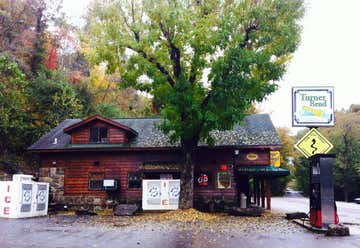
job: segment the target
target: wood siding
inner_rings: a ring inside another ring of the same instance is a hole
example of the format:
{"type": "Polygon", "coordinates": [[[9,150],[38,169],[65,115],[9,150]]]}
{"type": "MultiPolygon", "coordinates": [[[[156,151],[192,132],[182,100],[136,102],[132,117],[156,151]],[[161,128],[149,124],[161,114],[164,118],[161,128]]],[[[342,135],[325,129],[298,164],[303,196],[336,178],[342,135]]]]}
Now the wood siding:
{"type": "Polygon", "coordinates": [[[208,188],[204,188],[198,187],[196,182],[197,178],[195,178],[194,193],[195,195],[206,196],[222,196],[220,195],[229,196],[236,196],[236,181],[234,177],[233,160],[232,151],[226,150],[217,150],[219,151],[214,150],[209,152],[208,150],[203,150],[199,152],[197,157],[195,171],[195,175],[201,173],[205,173],[212,176],[212,181],[208,188]],[[218,186],[217,174],[220,170],[220,165],[227,164],[228,166],[228,170],[231,174],[231,188],[227,189],[219,189],[218,186]]]}
{"type": "Polygon", "coordinates": [[[126,132],[118,128],[110,126],[108,130],[109,142],[109,143],[113,144],[120,143],[126,143],[128,140],[128,136],[127,138],[126,132]]]}
{"type": "Polygon", "coordinates": [[[90,128],[93,127],[104,127],[108,128],[108,143],[112,144],[123,143],[127,142],[128,140],[127,133],[123,130],[119,128],[100,121],[94,121],[92,122],[87,124],[81,127],[80,127],[71,134],[71,143],[74,144],[89,144],[90,136],[90,128]]]}
{"type": "MultiPolygon", "coordinates": [[[[41,154],[41,168],[63,168],[65,177],[64,181],[64,196],[85,196],[90,195],[94,196],[107,197],[107,192],[100,190],[89,190],[89,173],[96,172],[103,172],[106,179],[118,179],[120,182],[120,189],[118,193],[124,196],[141,196],[142,189],[128,189],[128,173],[138,171],[140,167],[143,163],[156,162],[168,162],[181,161],[181,153],[175,150],[152,151],[134,151],[92,152],[79,152],[55,153],[41,154]]],[[[239,166],[253,164],[264,165],[268,165],[270,161],[268,149],[258,150],[240,150],[239,156],[234,156],[234,149],[204,149],[199,150],[197,155],[195,169],[195,175],[199,173],[211,173],[213,181],[211,187],[206,188],[194,187],[194,191],[195,195],[208,196],[222,196],[235,197],[236,193],[237,182],[236,170],[239,166]],[[219,189],[217,183],[217,174],[220,170],[222,164],[228,165],[228,169],[231,174],[231,188],[227,189],[219,189]],[[250,162],[245,156],[249,153],[257,153],[258,159],[250,162]]]]}
{"type": "Polygon", "coordinates": [[[180,157],[179,153],[168,151],[150,151],[146,152],[96,152],[88,153],[84,152],[80,153],[52,154],[43,155],[41,162],[41,167],[45,168],[58,167],[64,168],[65,173],[64,190],[64,195],[88,195],[101,196],[105,197],[107,193],[101,190],[89,190],[89,173],[96,172],[103,172],[106,179],[118,179],[120,182],[120,189],[119,194],[128,195],[136,195],[141,196],[141,189],[128,189],[128,173],[138,171],[140,167],[143,163],[154,162],[169,162],[178,161],[180,157]],[[97,161],[99,165],[95,165],[97,161]]]}
{"type": "Polygon", "coordinates": [[[254,150],[250,150],[241,152],[240,153],[236,158],[236,163],[240,165],[269,165],[270,163],[270,155],[269,150],[258,150],[252,149],[254,150]],[[252,160],[248,158],[254,157],[254,153],[257,157],[257,159],[252,160]]]}

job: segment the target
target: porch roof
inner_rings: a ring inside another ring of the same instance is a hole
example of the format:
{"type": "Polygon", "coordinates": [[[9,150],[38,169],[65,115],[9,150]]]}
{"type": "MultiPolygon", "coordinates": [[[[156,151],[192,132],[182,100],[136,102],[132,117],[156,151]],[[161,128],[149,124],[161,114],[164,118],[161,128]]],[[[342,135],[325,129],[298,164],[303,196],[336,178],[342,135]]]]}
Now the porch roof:
{"type": "Polygon", "coordinates": [[[277,177],[286,176],[290,174],[290,171],[286,169],[281,168],[272,166],[273,165],[249,165],[247,166],[239,166],[238,169],[238,173],[241,175],[253,176],[266,177],[277,177]]]}

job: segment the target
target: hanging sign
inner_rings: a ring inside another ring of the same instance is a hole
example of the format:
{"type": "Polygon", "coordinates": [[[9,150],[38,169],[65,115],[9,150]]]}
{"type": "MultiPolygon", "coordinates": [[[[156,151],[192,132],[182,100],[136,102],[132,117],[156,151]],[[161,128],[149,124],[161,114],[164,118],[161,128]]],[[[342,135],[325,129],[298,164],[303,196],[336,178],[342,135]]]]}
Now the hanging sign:
{"type": "Polygon", "coordinates": [[[333,147],[333,146],[320,132],[313,128],[302,138],[295,144],[295,148],[297,149],[307,158],[313,155],[321,153],[324,154],[328,153],[333,147]]]}
{"type": "Polygon", "coordinates": [[[248,153],[246,156],[247,160],[253,161],[258,159],[258,155],[255,153],[248,153]]]}
{"type": "Polygon", "coordinates": [[[294,127],[319,126],[334,126],[334,87],[292,87],[292,124],[294,127]]]}
{"type": "Polygon", "coordinates": [[[281,163],[281,158],[280,151],[270,151],[270,157],[271,165],[275,167],[280,167],[281,163]]]}

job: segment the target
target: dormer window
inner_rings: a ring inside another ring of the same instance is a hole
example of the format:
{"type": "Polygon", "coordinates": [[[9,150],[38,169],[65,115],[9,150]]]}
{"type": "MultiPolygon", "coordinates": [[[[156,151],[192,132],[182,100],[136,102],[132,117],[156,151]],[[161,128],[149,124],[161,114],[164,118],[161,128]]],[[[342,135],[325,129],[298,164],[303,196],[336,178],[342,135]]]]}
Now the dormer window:
{"type": "Polygon", "coordinates": [[[104,127],[94,127],[90,128],[90,143],[108,143],[108,128],[104,127]]]}
{"type": "MultiPolygon", "coordinates": [[[[112,120],[96,115],[76,123],[64,129],[63,132],[67,134],[71,135],[71,144],[77,145],[84,144],[82,145],[91,144],[125,144],[138,135],[136,131],[129,127],[120,123],[116,120],[112,120]]],[[[59,143],[59,137],[58,140],[59,143]]]]}

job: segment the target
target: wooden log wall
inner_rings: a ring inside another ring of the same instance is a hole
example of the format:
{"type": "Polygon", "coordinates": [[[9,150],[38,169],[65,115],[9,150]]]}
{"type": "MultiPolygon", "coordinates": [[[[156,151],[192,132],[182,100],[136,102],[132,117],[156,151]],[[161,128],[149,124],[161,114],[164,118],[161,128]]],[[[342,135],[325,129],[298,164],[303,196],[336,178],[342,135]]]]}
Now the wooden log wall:
{"type": "MultiPolygon", "coordinates": [[[[141,196],[141,189],[128,189],[128,174],[139,170],[140,166],[144,163],[153,162],[168,162],[181,161],[181,155],[179,151],[171,150],[153,151],[127,151],[97,152],[91,151],[85,152],[75,152],[49,153],[41,155],[41,167],[46,168],[51,168],[55,167],[64,169],[65,180],[64,185],[64,195],[73,196],[77,195],[82,196],[88,195],[106,197],[106,192],[102,190],[89,190],[89,173],[102,172],[106,179],[118,179],[120,182],[120,194],[127,196],[141,196]]],[[[240,179],[236,175],[236,170],[240,165],[257,164],[269,164],[269,150],[247,150],[241,151],[239,155],[235,157],[233,149],[201,149],[198,153],[196,160],[195,175],[202,173],[206,173],[211,174],[212,181],[208,188],[203,188],[195,186],[194,191],[195,195],[206,196],[222,196],[235,197],[237,193],[236,182],[240,179]],[[218,189],[217,174],[220,170],[221,164],[226,164],[231,175],[231,187],[228,189],[218,189]],[[258,156],[257,160],[250,160],[246,159],[246,155],[250,153],[256,153],[258,156]]]]}
{"type": "Polygon", "coordinates": [[[214,150],[210,152],[207,150],[201,150],[198,155],[196,160],[195,175],[202,173],[204,173],[210,176],[213,182],[209,182],[209,186],[205,188],[197,186],[197,178],[195,178],[194,194],[205,197],[214,196],[229,196],[234,197],[236,194],[236,181],[234,176],[234,172],[232,151],[226,150],[214,150]],[[218,182],[217,173],[220,172],[220,165],[226,164],[231,175],[231,188],[227,189],[218,189],[218,182]]]}
{"type": "Polygon", "coordinates": [[[106,179],[118,179],[120,182],[120,189],[119,193],[125,195],[141,195],[141,189],[128,189],[128,174],[139,170],[140,165],[145,162],[157,161],[158,162],[165,161],[163,162],[175,161],[179,160],[179,153],[166,151],[160,152],[156,151],[152,152],[147,152],[80,152],[42,155],[41,167],[47,168],[58,167],[64,168],[65,179],[64,186],[65,188],[64,195],[81,195],[106,196],[106,192],[102,190],[89,190],[89,173],[102,172],[106,179]]]}

